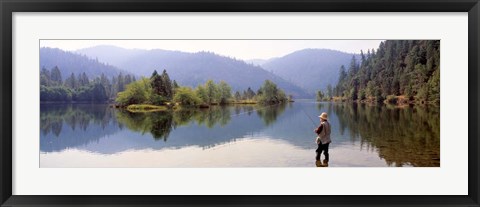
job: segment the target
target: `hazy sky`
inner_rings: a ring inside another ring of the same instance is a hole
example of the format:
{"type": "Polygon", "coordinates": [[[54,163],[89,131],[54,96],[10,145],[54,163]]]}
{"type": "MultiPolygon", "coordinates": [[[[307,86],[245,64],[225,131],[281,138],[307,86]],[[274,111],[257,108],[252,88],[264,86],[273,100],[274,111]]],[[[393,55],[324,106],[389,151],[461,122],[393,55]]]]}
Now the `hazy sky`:
{"type": "Polygon", "coordinates": [[[101,45],[111,45],[131,49],[157,49],[174,50],[188,52],[209,51],[218,54],[244,60],[253,59],[268,59],[274,57],[280,57],[295,51],[308,48],[320,48],[337,50],[352,53],[360,53],[360,50],[377,49],[382,40],[40,40],[40,47],[51,47],[71,51],[101,45]]]}

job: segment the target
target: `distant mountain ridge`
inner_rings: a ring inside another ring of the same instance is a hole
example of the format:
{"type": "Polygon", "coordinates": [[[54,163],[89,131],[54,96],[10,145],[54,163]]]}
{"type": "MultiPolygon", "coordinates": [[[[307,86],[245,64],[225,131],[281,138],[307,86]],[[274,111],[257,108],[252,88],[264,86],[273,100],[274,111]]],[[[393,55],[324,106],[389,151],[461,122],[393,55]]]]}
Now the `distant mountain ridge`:
{"type": "Polygon", "coordinates": [[[61,74],[63,81],[73,73],[76,75],[84,72],[90,78],[100,77],[102,73],[108,77],[118,76],[119,73],[127,74],[128,72],[122,70],[114,66],[100,62],[94,58],[90,58],[84,55],[77,54],[72,52],[64,51],[57,48],[42,47],[40,50],[40,71],[43,67],[49,70],[56,66],[60,69],[61,74]]]}
{"type": "Polygon", "coordinates": [[[311,94],[306,93],[303,89],[260,67],[247,63],[243,61],[223,56],[210,52],[204,52],[190,53],[178,51],[160,50],[162,49],[146,50],[128,49],[112,46],[98,46],[79,50],[75,52],[87,56],[123,69],[137,75],[149,77],[154,70],[160,71],[166,69],[171,79],[176,80],[179,84],[194,87],[200,84],[204,84],[207,80],[211,79],[217,82],[224,80],[232,86],[233,91],[240,90],[245,90],[249,87],[256,90],[263,84],[265,80],[270,80],[274,82],[288,94],[292,94],[295,97],[311,97],[311,94]]]}
{"type": "MultiPolygon", "coordinates": [[[[273,59],[261,65],[265,70],[270,71],[279,76],[289,81],[306,90],[310,93],[314,93],[318,90],[325,90],[329,84],[333,87],[337,84],[340,66],[344,64],[347,69],[354,54],[328,49],[303,49],[278,58],[273,59]]],[[[358,61],[358,55],[355,55],[358,61]]]]}

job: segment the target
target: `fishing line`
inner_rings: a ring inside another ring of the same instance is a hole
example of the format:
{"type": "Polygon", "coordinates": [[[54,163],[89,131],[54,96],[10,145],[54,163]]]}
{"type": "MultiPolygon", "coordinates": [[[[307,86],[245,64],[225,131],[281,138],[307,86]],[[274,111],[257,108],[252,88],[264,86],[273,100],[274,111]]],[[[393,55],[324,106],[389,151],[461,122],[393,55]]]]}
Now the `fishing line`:
{"type": "Polygon", "coordinates": [[[303,108],[301,108],[302,110],[305,114],[311,121],[314,126],[317,127],[316,123],[314,121],[306,112],[303,108]]]}

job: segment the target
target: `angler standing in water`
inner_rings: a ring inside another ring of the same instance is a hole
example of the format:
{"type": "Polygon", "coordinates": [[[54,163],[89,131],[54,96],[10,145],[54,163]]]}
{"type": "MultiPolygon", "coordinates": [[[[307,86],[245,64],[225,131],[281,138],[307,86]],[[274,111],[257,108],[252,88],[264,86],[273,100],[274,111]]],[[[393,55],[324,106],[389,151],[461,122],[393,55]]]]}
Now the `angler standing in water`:
{"type": "Polygon", "coordinates": [[[320,117],[320,126],[317,127],[314,131],[317,135],[316,142],[318,145],[318,147],[316,151],[316,160],[320,162],[320,158],[322,151],[324,154],[325,158],[323,162],[324,166],[328,166],[329,157],[328,148],[329,150],[329,145],[331,142],[330,136],[331,132],[331,127],[329,122],[328,121],[328,117],[327,113],[323,112],[319,117],[320,117]]]}

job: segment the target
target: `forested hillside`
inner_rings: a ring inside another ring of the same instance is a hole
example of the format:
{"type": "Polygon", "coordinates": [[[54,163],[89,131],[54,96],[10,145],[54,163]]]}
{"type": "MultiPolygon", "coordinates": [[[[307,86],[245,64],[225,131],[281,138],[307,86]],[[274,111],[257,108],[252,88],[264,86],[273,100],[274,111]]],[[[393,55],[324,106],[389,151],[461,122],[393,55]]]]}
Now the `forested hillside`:
{"type": "Polygon", "coordinates": [[[88,78],[92,79],[98,77],[102,74],[110,78],[114,76],[117,76],[121,73],[126,74],[126,72],[121,70],[118,68],[111,65],[100,62],[96,59],[87,57],[87,56],[65,51],[55,48],[50,48],[44,47],[40,49],[40,71],[42,68],[51,69],[56,66],[61,70],[62,75],[62,79],[68,78],[72,73],[76,74],[80,74],[85,73],[88,78]]]}
{"type": "Polygon", "coordinates": [[[419,102],[440,103],[440,40],[388,40],[381,43],[379,47],[376,51],[366,54],[362,53],[359,60],[353,57],[348,67],[348,71],[343,65],[340,69],[339,77],[337,86],[330,92],[327,91],[327,95],[334,95],[353,100],[372,100],[380,102],[386,99],[389,102],[396,102],[399,95],[403,96],[410,102],[419,102]]]}
{"type": "Polygon", "coordinates": [[[42,68],[40,72],[40,102],[106,102],[115,98],[118,92],[125,90],[126,86],[130,83],[135,81],[135,76],[129,74],[125,75],[121,73],[110,78],[102,73],[100,76],[93,78],[88,77],[85,72],[71,73],[64,79],[63,70],[56,66],[55,65],[52,69],[42,68]]]}
{"type": "Polygon", "coordinates": [[[240,90],[244,90],[249,87],[255,90],[259,89],[266,79],[274,82],[288,94],[292,94],[295,98],[302,97],[308,97],[308,95],[304,90],[276,75],[267,71],[260,67],[248,64],[243,61],[209,52],[201,52],[193,53],[155,49],[156,50],[141,50],[127,49],[110,46],[98,46],[79,50],[77,52],[110,64],[128,71],[136,75],[148,77],[152,74],[153,70],[161,71],[166,69],[172,79],[176,80],[180,85],[194,87],[201,85],[210,80],[217,82],[224,81],[228,83],[234,91],[240,90]]]}

